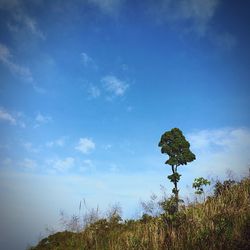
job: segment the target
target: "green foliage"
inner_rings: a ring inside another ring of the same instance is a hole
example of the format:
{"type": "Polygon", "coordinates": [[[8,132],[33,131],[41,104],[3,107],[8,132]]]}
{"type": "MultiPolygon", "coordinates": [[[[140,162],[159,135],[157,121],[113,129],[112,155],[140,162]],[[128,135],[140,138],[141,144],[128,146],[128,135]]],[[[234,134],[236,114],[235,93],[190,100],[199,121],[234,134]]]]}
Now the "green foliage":
{"type": "Polygon", "coordinates": [[[161,152],[168,155],[170,157],[169,158],[166,162],[166,164],[173,166],[185,165],[189,162],[191,162],[195,160],[195,156],[190,150],[190,145],[188,141],[185,138],[181,130],[177,128],[173,128],[173,129],[164,133],[161,137],[161,139],[159,143],[159,147],[161,147],[161,152]]]}
{"type": "Polygon", "coordinates": [[[200,178],[195,178],[192,186],[196,191],[194,192],[199,195],[200,195],[204,193],[204,186],[209,185],[212,183],[208,180],[202,177],[198,177],[200,178]]]}
{"type": "Polygon", "coordinates": [[[176,183],[174,182],[179,182],[181,175],[177,172],[173,173],[173,174],[168,176],[168,178],[171,182],[176,183]]]}

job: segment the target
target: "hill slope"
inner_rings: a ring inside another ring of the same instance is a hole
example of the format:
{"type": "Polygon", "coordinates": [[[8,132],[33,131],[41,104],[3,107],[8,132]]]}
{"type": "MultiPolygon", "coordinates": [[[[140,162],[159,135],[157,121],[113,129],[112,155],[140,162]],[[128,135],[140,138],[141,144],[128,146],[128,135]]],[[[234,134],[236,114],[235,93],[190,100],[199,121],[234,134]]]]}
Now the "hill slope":
{"type": "Polygon", "coordinates": [[[61,250],[85,250],[89,249],[102,250],[125,250],[130,249],[138,250],[189,249],[250,249],[250,179],[246,178],[240,182],[229,187],[222,188],[215,196],[211,197],[201,204],[198,203],[183,207],[179,213],[172,215],[167,212],[158,217],[153,217],[145,215],[139,220],[130,220],[119,223],[119,218],[114,216],[111,220],[102,219],[90,225],[81,232],[77,233],[66,231],[57,233],[46,238],[40,241],[36,247],[30,248],[30,250],[52,250],[56,249],[61,250]]]}

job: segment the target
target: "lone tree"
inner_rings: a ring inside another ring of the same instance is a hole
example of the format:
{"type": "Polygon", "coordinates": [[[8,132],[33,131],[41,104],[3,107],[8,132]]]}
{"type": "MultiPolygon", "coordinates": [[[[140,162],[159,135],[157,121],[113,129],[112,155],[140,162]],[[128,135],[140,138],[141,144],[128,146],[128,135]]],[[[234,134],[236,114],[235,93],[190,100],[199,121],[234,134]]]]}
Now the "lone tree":
{"type": "Polygon", "coordinates": [[[172,169],[172,175],[169,175],[168,178],[174,185],[174,187],[172,191],[174,195],[175,207],[175,211],[178,212],[179,195],[179,191],[177,185],[179,181],[181,176],[177,171],[178,166],[182,165],[186,165],[189,162],[193,162],[191,161],[195,160],[195,156],[190,150],[190,144],[185,138],[181,130],[177,128],[174,128],[169,131],[165,132],[161,137],[161,139],[158,146],[161,147],[161,153],[169,155],[169,159],[164,163],[170,165],[172,169]]]}

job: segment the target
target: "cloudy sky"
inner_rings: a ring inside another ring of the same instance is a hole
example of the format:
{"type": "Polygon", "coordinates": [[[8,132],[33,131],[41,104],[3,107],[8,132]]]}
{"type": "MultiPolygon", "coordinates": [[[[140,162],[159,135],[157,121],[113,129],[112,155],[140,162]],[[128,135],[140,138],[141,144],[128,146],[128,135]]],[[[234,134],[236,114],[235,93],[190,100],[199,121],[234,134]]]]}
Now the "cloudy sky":
{"type": "Polygon", "coordinates": [[[70,214],[77,213],[80,200],[85,199],[90,208],[98,205],[104,209],[114,203],[121,203],[124,217],[135,216],[140,200],[146,200],[152,192],[160,193],[160,185],[164,185],[170,194],[172,188],[166,177],[170,172],[170,168],[164,164],[166,157],[159,152],[158,144],[161,134],[174,127],[180,128],[191,144],[191,150],[196,154],[197,160],[179,170],[182,175],[180,184],[182,197],[192,192],[187,186],[191,186],[193,179],[200,176],[225,178],[229,168],[237,177],[246,175],[250,162],[250,100],[249,96],[250,84],[250,32],[249,1],[195,0],[147,0],[143,1],[117,0],[75,0],[71,1],[21,0],[0,0],[0,196],[1,200],[0,215],[0,244],[7,250],[24,249],[28,243],[35,243],[46,227],[57,227],[60,209],[70,214]]]}

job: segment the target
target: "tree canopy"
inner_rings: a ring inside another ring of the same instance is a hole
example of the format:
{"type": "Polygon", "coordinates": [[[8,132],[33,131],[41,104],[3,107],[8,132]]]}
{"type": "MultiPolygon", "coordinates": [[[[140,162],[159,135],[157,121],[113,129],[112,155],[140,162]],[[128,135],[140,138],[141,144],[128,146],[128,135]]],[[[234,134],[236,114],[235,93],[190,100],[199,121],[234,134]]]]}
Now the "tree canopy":
{"type": "Polygon", "coordinates": [[[173,166],[185,165],[189,162],[191,162],[195,160],[195,156],[190,150],[190,145],[189,143],[184,136],[181,130],[177,128],[174,128],[169,131],[165,132],[161,137],[161,139],[159,143],[159,147],[161,147],[161,153],[168,154],[169,158],[165,163],[170,165],[173,166]]]}

